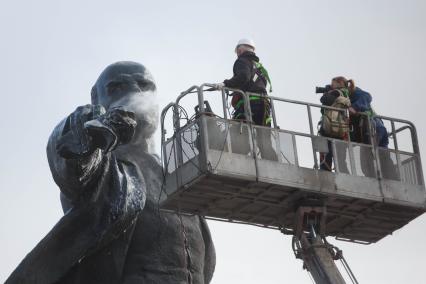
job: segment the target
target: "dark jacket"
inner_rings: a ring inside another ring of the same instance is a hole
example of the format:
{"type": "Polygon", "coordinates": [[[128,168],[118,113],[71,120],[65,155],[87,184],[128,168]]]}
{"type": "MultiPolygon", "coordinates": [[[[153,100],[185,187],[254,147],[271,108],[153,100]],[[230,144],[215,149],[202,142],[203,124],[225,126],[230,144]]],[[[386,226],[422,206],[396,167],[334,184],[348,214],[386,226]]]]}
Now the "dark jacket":
{"type": "Polygon", "coordinates": [[[341,95],[337,92],[333,90],[334,91],[327,92],[322,95],[320,99],[321,104],[327,106],[331,106],[335,101],[338,96],[340,96],[341,95]]]}
{"type": "MultiPolygon", "coordinates": [[[[327,106],[332,106],[333,104],[340,95],[339,91],[335,90],[331,90],[325,93],[324,93],[320,99],[321,104],[327,106]]],[[[322,108],[321,111],[322,115],[323,114],[325,109],[322,108]]]]}
{"type": "MultiPolygon", "coordinates": [[[[375,129],[376,135],[376,142],[379,147],[388,147],[389,140],[388,139],[387,129],[385,127],[382,120],[380,118],[376,117],[371,107],[372,97],[369,93],[357,87],[351,96],[351,106],[358,112],[369,112],[373,129],[375,129]]],[[[361,116],[352,116],[351,120],[354,127],[354,133],[353,138],[356,142],[360,142],[369,144],[371,143],[370,138],[368,132],[368,126],[364,123],[360,123],[361,116]],[[364,133],[357,133],[357,130],[362,132],[364,133]]]]}
{"type": "Polygon", "coordinates": [[[353,93],[350,97],[351,102],[351,106],[358,112],[363,112],[370,111],[371,109],[371,103],[372,99],[371,95],[367,92],[357,87],[353,93]]]}
{"type": "Polygon", "coordinates": [[[245,91],[256,93],[267,94],[266,88],[267,82],[263,75],[258,72],[259,77],[255,82],[253,79],[257,69],[255,67],[254,62],[259,62],[259,58],[252,52],[247,51],[240,55],[234,64],[233,69],[233,74],[234,74],[232,78],[224,81],[225,86],[230,88],[239,89],[245,91]]]}

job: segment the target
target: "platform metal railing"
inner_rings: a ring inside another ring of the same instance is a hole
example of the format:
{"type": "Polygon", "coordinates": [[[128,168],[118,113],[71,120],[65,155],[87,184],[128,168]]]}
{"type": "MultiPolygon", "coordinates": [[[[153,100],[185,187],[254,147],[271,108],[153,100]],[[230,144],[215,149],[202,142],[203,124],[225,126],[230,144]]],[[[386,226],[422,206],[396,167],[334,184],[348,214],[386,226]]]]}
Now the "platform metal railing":
{"type": "MultiPolygon", "coordinates": [[[[272,159],[280,163],[287,163],[300,167],[307,164],[299,154],[307,151],[298,140],[307,139],[311,146],[312,154],[309,159],[308,164],[312,161],[311,168],[319,171],[319,154],[331,150],[334,158],[334,170],[336,174],[347,174],[372,178],[381,180],[388,179],[416,185],[424,185],[424,181],[416,128],[410,121],[384,116],[375,116],[391,125],[389,136],[393,141],[394,148],[377,147],[377,143],[366,144],[350,141],[350,134],[347,140],[343,140],[320,136],[316,133],[312,114],[313,110],[330,109],[347,113],[347,109],[340,109],[312,103],[271,96],[267,96],[271,106],[272,128],[255,125],[252,120],[252,113],[249,100],[250,93],[246,93],[239,90],[224,88],[219,91],[214,91],[215,84],[205,84],[198,86],[193,86],[179,95],[175,102],[168,105],[163,109],[161,116],[163,165],[168,173],[197,157],[200,167],[206,163],[206,157],[204,149],[210,149],[211,143],[216,141],[216,148],[223,143],[223,151],[234,152],[232,147],[236,137],[232,129],[243,125],[248,131],[243,133],[249,141],[247,154],[254,159],[257,174],[259,170],[258,160],[272,159]],[[280,128],[278,122],[282,117],[276,113],[277,106],[282,104],[289,105],[298,105],[306,108],[306,114],[309,132],[303,132],[280,128]],[[179,116],[182,99],[195,94],[198,102],[198,113],[185,125],[181,125],[181,120],[179,116]],[[228,93],[241,95],[244,101],[245,121],[234,120],[229,117],[228,93]],[[221,100],[222,114],[206,112],[205,103],[206,96],[209,100],[221,100]],[[165,129],[165,117],[169,110],[173,110],[173,133],[167,140],[165,129]],[[405,151],[399,148],[399,134],[409,131],[409,141],[403,141],[411,146],[412,151],[405,151]],[[223,138],[223,142],[218,144],[219,135],[223,138]],[[276,155],[269,155],[267,151],[274,151],[276,155]],[[270,149],[263,149],[268,144],[272,145],[270,149]],[[290,160],[285,154],[292,155],[290,160]],[[205,91],[213,91],[207,95],[205,91]],[[215,124],[219,129],[213,129],[215,124]],[[212,137],[214,132],[217,137],[212,137]],[[191,136],[188,141],[189,132],[191,136]]],[[[373,120],[368,118],[366,114],[360,113],[368,120],[368,132],[371,137],[370,141],[376,141],[376,134],[374,130],[373,120]]]]}

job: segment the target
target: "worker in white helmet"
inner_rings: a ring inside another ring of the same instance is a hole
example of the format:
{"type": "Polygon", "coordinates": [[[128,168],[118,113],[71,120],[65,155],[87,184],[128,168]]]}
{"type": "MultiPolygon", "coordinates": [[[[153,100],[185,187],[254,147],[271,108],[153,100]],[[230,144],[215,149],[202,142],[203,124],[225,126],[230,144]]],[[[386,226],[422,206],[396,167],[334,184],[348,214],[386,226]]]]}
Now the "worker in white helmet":
{"type": "MultiPolygon", "coordinates": [[[[271,127],[270,104],[269,99],[267,99],[267,84],[271,85],[268,73],[259,60],[255,53],[255,45],[252,39],[240,39],[235,48],[235,52],[238,57],[233,66],[233,77],[224,81],[217,86],[219,89],[225,87],[241,90],[249,94],[251,112],[253,124],[271,127]]],[[[238,93],[233,93],[231,104],[234,108],[233,119],[237,119],[246,120],[244,108],[244,101],[242,96],[238,93]]],[[[266,151],[262,151],[262,158],[266,158],[276,160],[276,155],[272,150],[270,143],[271,139],[266,139],[267,145],[263,145],[266,151]]],[[[272,90],[270,85],[270,92],[272,90]]]]}
{"type": "MultiPolygon", "coordinates": [[[[238,57],[233,66],[233,77],[224,81],[223,83],[218,84],[218,88],[225,87],[236,89],[260,95],[250,95],[250,102],[251,108],[253,115],[253,122],[258,125],[267,126],[271,126],[271,121],[268,100],[263,98],[267,95],[266,85],[271,82],[270,81],[267,71],[260,63],[258,58],[255,53],[255,45],[252,39],[240,39],[235,48],[235,52],[238,57]]],[[[244,114],[244,104],[243,99],[239,94],[234,94],[231,103],[234,108],[233,119],[245,119],[244,114]]]]}

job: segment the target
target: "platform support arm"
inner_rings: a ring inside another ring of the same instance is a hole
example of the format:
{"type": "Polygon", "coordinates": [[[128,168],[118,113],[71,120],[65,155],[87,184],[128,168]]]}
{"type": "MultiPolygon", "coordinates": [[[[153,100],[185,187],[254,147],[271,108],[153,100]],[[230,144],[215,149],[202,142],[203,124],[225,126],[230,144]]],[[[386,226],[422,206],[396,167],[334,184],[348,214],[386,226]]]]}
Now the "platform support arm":
{"type": "Polygon", "coordinates": [[[325,232],[326,210],[325,206],[300,206],[297,210],[295,216],[294,225],[293,248],[296,258],[303,259],[304,267],[310,273],[317,284],[344,284],[346,283],[342,275],[336,265],[335,260],[341,260],[353,283],[358,283],[349,267],[344,259],[341,251],[327,242],[325,238],[325,232]]]}

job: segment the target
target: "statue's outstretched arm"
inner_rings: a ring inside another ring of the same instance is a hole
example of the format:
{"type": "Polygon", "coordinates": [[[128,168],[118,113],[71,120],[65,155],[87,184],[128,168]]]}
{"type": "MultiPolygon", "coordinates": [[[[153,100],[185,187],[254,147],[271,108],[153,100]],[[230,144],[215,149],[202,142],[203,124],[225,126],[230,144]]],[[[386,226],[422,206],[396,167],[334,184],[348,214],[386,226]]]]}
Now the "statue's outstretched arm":
{"type": "Polygon", "coordinates": [[[136,124],[133,113],[127,111],[119,108],[106,112],[102,106],[94,105],[87,105],[79,107],[65,119],[59,123],[50,136],[47,148],[47,154],[50,168],[55,181],[61,189],[64,196],[70,201],[76,200],[85,190],[96,183],[103,167],[107,164],[110,152],[119,144],[123,144],[129,142],[133,135],[136,124]]]}

